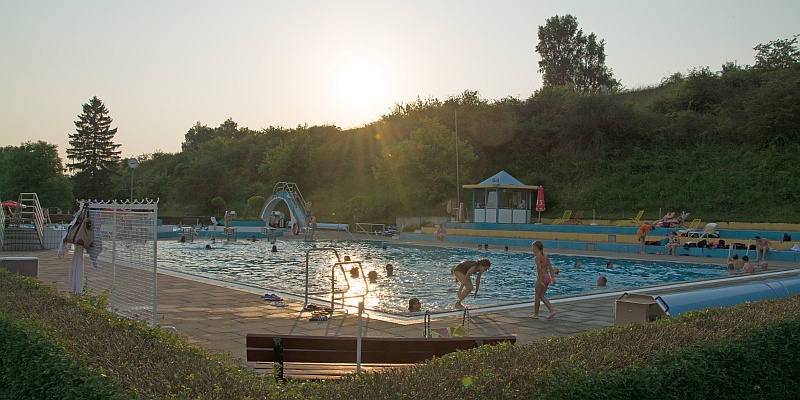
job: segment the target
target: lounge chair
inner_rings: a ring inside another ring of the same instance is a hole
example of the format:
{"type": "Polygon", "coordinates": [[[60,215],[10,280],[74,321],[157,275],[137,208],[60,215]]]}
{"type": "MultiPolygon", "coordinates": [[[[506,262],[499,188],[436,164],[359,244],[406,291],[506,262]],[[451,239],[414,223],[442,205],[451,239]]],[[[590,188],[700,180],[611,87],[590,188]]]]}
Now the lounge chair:
{"type": "Polygon", "coordinates": [[[691,237],[703,238],[707,238],[709,237],[716,232],[716,228],[717,224],[715,223],[708,223],[701,232],[692,232],[688,235],[691,237]]]}
{"type": "Polygon", "coordinates": [[[678,233],[682,236],[688,237],[691,234],[696,233],[696,230],[701,222],[701,219],[694,219],[690,224],[688,228],[686,229],[679,230],[678,233]]]}
{"type": "Polygon", "coordinates": [[[565,222],[563,223],[567,224],[582,225],[582,217],[584,213],[584,210],[577,210],[574,216],[565,222]]]}
{"type": "Polygon", "coordinates": [[[562,217],[558,219],[553,222],[553,225],[557,225],[562,224],[570,218],[572,211],[570,210],[565,210],[565,211],[562,217]]]}
{"type": "Polygon", "coordinates": [[[625,221],[622,221],[616,224],[618,226],[633,225],[635,226],[640,220],[644,213],[644,210],[640,210],[636,217],[625,221]]]}

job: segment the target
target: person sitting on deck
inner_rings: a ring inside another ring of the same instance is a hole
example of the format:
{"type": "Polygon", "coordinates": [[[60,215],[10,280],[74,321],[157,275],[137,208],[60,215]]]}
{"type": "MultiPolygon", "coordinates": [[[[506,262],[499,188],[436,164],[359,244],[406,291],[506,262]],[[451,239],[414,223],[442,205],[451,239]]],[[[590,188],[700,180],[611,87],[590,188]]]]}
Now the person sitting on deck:
{"type": "Polygon", "coordinates": [[[444,236],[446,235],[446,231],[443,226],[444,225],[440,225],[435,233],[435,236],[438,241],[442,241],[444,236]]]}
{"type": "Polygon", "coordinates": [[[669,221],[675,219],[674,214],[675,216],[675,211],[668,211],[662,218],[658,220],[653,223],[654,226],[663,227],[670,227],[670,223],[666,221],[669,221]]]}
{"type": "Polygon", "coordinates": [[[668,255],[677,255],[675,250],[679,247],[680,243],[680,241],[676,231],[672,231],[669,236],[668,242],[666,245],[668,251],[668,255]]]}
{"type": "Polygon", "coordinates": [[[667,225],[662,227],[683,227],[684,222],[688,219],[689,213],[682,211],[680,216],[676,218],[671,218],[664,221],[664,222],[667,225]]]}

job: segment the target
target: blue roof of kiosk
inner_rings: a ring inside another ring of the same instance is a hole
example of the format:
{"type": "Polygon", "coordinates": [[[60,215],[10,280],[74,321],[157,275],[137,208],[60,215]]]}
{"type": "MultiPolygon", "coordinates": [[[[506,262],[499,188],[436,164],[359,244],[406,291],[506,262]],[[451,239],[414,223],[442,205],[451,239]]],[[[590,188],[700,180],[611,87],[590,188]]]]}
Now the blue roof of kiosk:
{"type": "Polygon", "coordinates": [[[501,171],[477,185],[463,185],[464,188],[475,188],[498,187],[514,187],[528,189],[538,189],[538,186],[525,185],[515,178],[503,170],[501,171]]]}

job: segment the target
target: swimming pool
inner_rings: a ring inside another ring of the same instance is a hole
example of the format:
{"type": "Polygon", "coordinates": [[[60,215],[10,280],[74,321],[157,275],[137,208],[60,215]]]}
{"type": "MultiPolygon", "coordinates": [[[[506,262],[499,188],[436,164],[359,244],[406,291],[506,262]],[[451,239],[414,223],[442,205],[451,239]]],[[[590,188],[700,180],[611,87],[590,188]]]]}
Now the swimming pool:
{"type": "MultiPolygon", "coordinates": [[[[299,240],[278,241],[278,252],[270,252],[272,245],[267,241],[226,243],[216,242],[212,250],[203,249],[207,242],[182,243],[160,240],[158,252],[159,268],[212,279],[302,296],[305,289],[306,252],[312,247],[337,249],[340,257],[349,256],[354,260],[361,260],[365,274],[373,270],[378,273],[377,283],[369,283],[369,292],[365,298],[365,308],[398,314],[407,314],[408,298],[417,297],[422,301],[423,309],[434,311],[453,310],[457,287],[449,268],[463,260],[487,258],[493,263],[491,269],[483,274],[477,298],[468,297],[463,304],[473,308],[531,301],[534,297],[535,270],[532,252],[505,252],[501,250],[480,251],[466,248],[450,248],[388,244],[386,249],[373,242],[343,241],[317,241],[313,243],[299,240]],[[394,276],[386,277],[384,266],[388,263],[394,264],[394,276]]],[[[644,261],[613,259],[614,269],[605,268],[609,259],[551,254],[551,263],[560,269],[556,284],[549,286],[547,297],[585,294],[607,290],[618,291],[637,287],[727,276],[727,269],[721,265],[644,261]],[[608,278],[608,287],[598,287],[595,282],[600,274],[608,278]],[[577,260],[582,264],[580,268],[571,267],[577,260]]],[[[331,268],[336,258],[332,251],[315,250],[309,253],[309,292],[329,292],[331,285],[331,268]]],[[[338,270],[335,275],[338,289],[343,288],[346,279],[350,279],[350,294],[354,296],[365,292],[363,279],[354,279],[338,270]]],[[[360,296],[346,299],[348,305],[357,306],[360,296]]],[[[330,301],[330,295],[316,295],[322,301],[330,301]]]]}

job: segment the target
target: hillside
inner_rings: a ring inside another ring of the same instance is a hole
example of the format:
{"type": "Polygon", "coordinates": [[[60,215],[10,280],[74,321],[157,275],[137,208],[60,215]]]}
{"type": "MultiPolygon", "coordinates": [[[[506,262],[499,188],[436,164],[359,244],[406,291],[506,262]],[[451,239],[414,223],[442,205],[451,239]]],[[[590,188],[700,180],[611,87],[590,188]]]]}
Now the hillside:
{"type": "MultiPolygon", "coordinates": [[[[458,129],[459,183],[476,183],[503,169],[526,184],[545,185],[548,211],[542,217],[560,215],[564,209],[596,209],[597,218],[611,219],[643,209],[654,215],[661,209],[686,210],[703,220],[800,222],[800,143],[800,66],[796,65],[774,70],[730,67],[719,73],[700,68],[669,78],[661,86],[600,95],[582,95],[569,88],[544,88],[525,100],[510,98],[487,101],[471,90],[445,100],[427,99],[400,105],[377,122],[347,131],[334,126],[299,126],[293,129],[272,127],[256,131],[239,127],[231,119],[214,129],[198,123],[187,132],[183,150],[176,154],[152,154],[142,161],[137,171],[136,197],[161,198],[161,213],[176,215],[218,215],[221,211],[210,203],[215,196],[224,199],[223,209],[236,209],[240,216],[255,216],[258,208],[246,205],[251,196],[268,197],[277,181],[296,181],[306,198],[314,201],[316,215],[325,222],[377,221],[393,222],[395,215],[444,215],[446,201],[456,196],[456,117],[458,129]]],[[[461,198],[470,201],[470,192],[461,190],[461,198]]],[[[120,182],[130,178],[121,167],[120,182]]]]}

